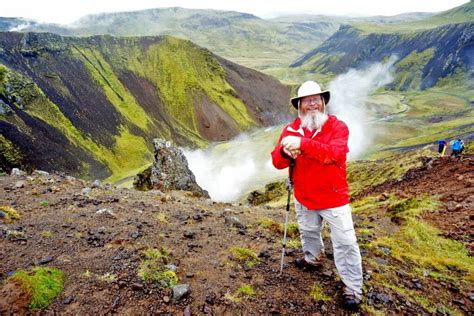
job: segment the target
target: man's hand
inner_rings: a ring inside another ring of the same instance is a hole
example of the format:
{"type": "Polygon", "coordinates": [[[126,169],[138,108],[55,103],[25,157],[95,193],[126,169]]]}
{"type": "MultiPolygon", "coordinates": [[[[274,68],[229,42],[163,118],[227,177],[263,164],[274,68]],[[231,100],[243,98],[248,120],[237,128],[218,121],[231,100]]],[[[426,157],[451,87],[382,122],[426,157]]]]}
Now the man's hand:
{"type": "Polygon", "coordinates": [[[283,146],[282,150],[283,150],[285,154],[294,159],[296,159],[301,153],[301,151],[299,149],[290,151],[286,149],[283,146]]]}
{"type": "Polygon", "coordinates": [[[281,144],[285,150],[292,152],[292,151],[299,150],[301,145],[301,138],[296,136],[286,136],[281,140],[281,144]]]}

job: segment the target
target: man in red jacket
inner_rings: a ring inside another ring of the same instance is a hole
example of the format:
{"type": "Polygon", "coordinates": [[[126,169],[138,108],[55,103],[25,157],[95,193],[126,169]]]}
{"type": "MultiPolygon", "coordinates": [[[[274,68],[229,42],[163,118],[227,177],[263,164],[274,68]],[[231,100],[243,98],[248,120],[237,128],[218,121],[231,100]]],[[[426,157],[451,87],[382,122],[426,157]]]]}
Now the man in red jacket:
{"type": "Polygon", "coordinates": [[[298,95],[290,101],[298,111],[298,118],[293,122],[285,126],[277,144],[272,153],[272,163],[278,169],[288,168],[291,159],[295,159],[295,164],[292,179],[294,190],[295,206],[304,256],[305,257],[294,261],[298,267],[309,269],[319,266],[321,258],[324,254],[324,249],[321,234],[323,218],[329,224],[334,255],[335,264],[342,281],[345,285],[344,294],[345,305],[350,308],[355,308],[360,304],[362,293],[362,276],[361,257],[353,226],[346,174],[346,155],[349,150],[347,146],[349,131],[345,123],[339,120],[333,115],[327,114],[326,107],[330,98],[330,91],[322,91],[319,85],[313,81],[307,81],[302,84],[298,90],[298,95]]]}

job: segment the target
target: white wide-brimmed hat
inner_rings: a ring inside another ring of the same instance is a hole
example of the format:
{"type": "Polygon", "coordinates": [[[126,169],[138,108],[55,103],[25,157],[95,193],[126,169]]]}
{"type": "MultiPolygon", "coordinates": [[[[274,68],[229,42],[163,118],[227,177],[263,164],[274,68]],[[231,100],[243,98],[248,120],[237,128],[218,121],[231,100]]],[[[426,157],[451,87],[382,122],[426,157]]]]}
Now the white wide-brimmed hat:
{"type": "Polygon", "coordinates": [[[303,97],[320,94],[324,98],[325,104],[329,104],[328,103],[330,99],[330,92],[331,91],[327,90],[322,91],[320,87],[316,82],[312,81],[306,81],[299,87],[297,96],[292,98],[291,101],[292,105],[297,109],[298,109],[298,101],[303,97]]]}

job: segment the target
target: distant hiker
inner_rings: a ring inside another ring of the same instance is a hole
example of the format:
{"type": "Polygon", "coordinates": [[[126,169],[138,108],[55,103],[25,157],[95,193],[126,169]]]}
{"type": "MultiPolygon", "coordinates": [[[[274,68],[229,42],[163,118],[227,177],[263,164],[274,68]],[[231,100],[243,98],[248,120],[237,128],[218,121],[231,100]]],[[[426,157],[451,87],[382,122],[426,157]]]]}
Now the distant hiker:
{"type": "Polygon", "coordinates": [[[447,143],[446,140],[442,139],[444,140],[440,140],[437,142],[438,146],[438,152],[441,158],[442,157],[443,157],[445,153],[447,143]]]}
{"type": "Polygon", "coordinates": [[[457,158],[459,157],[461,153],[463,148],[463,144],[461,139],[457,139],[453,141],[451,145],[451,156],[453,156],[457,158]]]}
{"type": "Polygon", "coordinates": [[[291,158],[295,160],[295,164],[292,179],[294,187],[294,200],[304,257],[295,260],[296,266],[308,270],[320,267],[324,249],[321,233],[324,219],[328,222],[331,233],[335,264],[345,288],[343,293],[346,306],[352,309],[357,307],[360,303],[362,295],[362,285],[363,279],[360,252],[353,225],[346,175],[346,155],[349,150],[347,146],[349,131],[345,123],[339,120],[333,115],[327,114],[326,106],[330,98],[330,91],[321,91],[320,85],[313,81],[306,81],[299,87],[297,96],[291,99],[291,103],[298,111],[298,117],[291,123],[285,126],[277,144],[271,154],[273,165],[278,169],[283,169],[289,166],[291,158]]]}

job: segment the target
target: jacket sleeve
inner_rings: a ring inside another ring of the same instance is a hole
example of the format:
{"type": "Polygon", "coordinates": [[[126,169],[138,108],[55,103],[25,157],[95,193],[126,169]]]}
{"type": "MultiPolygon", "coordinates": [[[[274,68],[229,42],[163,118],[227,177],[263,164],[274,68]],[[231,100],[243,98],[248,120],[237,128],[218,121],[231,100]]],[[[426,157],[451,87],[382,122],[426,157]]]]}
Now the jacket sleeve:
{"type": "Polygon", "coordinates": [[[285,135],[286,127],[286,125],[282,133],[279,138],[278,142],[275,147],[271,153],[272,158],[272,162],[275,168],[279,169],[283,169],[289,167],[290,161],[290,157],[286,155],[283,151],[283,149],[280,143],[282,139],[285,135]]]}
{"type": "Polygon", "coordinates": [[[301,138],[301,150],[303,155],[316,160],[324,164],[336,163],[345,161],[346,155],[349,150],[347,145],[348,141],[349,131],[347,127],[343,122],[339,122],[334,128],[334,132],[329,142],[322,142],[307,138],[301,138]]]}

